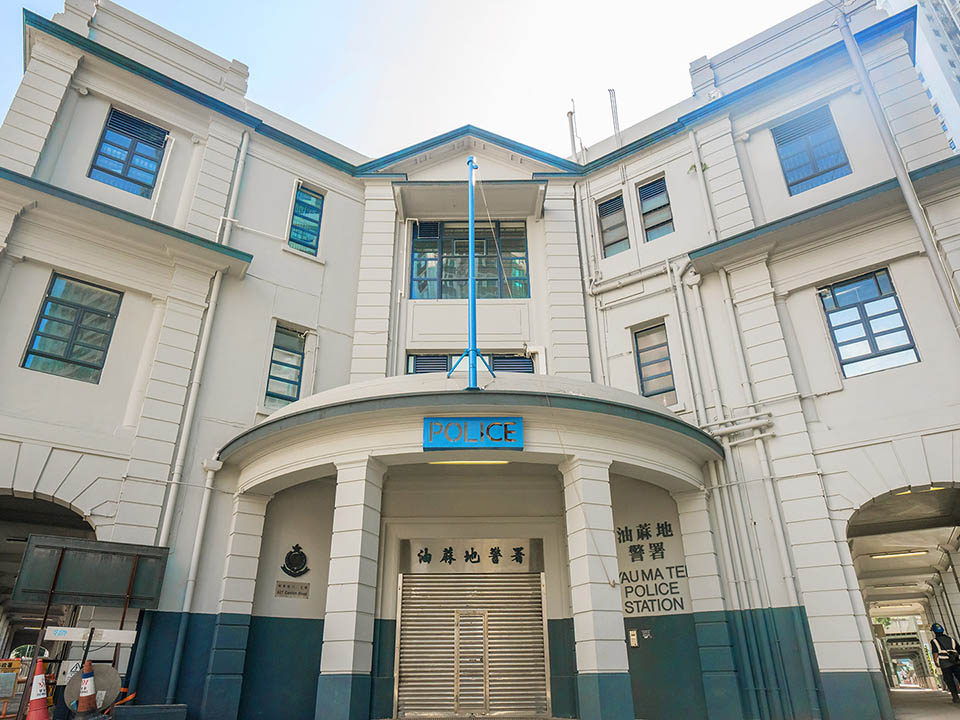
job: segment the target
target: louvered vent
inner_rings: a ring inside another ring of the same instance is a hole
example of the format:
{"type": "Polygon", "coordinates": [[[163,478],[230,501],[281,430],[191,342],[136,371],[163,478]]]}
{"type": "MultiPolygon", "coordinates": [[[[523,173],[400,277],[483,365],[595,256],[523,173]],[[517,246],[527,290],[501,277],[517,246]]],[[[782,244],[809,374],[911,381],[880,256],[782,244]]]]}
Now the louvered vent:
{"type": "Polygon", "coordinates": [[[435,239],[439,238],[440,230],[440,222],[420,222],[418,225],[418,237],[426,239],[435,239]]]}
{"type": "Polygon", "coordinates": [[[492,358],[492,368],[494,372],[534,373],[534,363],[532,358],[519,355],[494,355],[492,358]]]}
{"type": "Polygon", "coordinates": [[[828,107],[824,106],[815,110],[775,127],[771,131],[777,145],[781,145],[809,135],[820,130],[833,127],[833,120],[828,107]]]}
{"type": "Polygon", "coordinates": [[[449,369],[449,358],[445,355],[417,355],[413,357],[413,366],[412,370],[413,374],[447,372],[449,369]]]}
{"type": "Polygon", "coordinates": [[[641,202],[647,200],[663,193],[666,191],[666,185],[664,177],[638,188],[638,192],[639,198],[641,202]]]}
{"type": "Polygon", "coordinates": [[[107,128],[123,134],[162,150],[167,135],[167,131],[116,109],[111,109],[107,124],[107,128]]]}
{"type": "Polygon", "coordinates": [[[601,218],[608,216],[617,212],[623,211],[624,207],[622,194],[605,201],[598,204],[598,212],[601,218]]]}

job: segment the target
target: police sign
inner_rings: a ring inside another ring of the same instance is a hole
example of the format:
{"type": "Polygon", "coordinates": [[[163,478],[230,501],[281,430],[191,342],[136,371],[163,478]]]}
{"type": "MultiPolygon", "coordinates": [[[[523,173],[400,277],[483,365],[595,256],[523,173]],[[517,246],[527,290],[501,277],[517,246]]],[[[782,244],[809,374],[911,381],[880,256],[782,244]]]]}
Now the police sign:
{"type": "Polygon", "coordinates": [[[423,450],[483,449],[523,450],[523,417],[476,417],[472,418],[456,417],[423,417],[423,450]]]}

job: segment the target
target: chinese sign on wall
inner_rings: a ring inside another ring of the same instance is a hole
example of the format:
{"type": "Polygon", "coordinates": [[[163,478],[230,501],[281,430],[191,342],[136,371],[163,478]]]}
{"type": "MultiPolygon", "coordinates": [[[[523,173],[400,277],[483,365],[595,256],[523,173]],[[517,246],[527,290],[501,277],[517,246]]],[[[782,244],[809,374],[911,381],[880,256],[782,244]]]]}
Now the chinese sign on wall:
{"type": "Polygon", "coordinates": [[[406,572],[422,574],[427,573],[520,573],[541,572],[543,564],[542,540],[538,538],[452,539],[408,539],[401,542],[401,567],[406,572]]]}
{"type": "Polygon", "coordinates": [[[688,581],[676,504],[667,492],[654,486],[619,478],[614,491],[614,521],[623,614],[631,617],[684,613],[690,611],[688,581]]]}

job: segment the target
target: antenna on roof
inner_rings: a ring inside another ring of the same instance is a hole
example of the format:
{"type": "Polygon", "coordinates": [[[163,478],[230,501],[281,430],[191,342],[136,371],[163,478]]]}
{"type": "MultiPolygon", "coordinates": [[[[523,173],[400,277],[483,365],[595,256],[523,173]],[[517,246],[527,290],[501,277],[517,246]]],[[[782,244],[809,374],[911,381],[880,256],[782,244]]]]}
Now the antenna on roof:
{"type": "Polygon", "coordinates": [[[618,148],[623,146],[619,122],[619,121],[615,89],[610,88],[608,91],[610,99],[611,110],[614,132],[616,139],[618,148]]]}

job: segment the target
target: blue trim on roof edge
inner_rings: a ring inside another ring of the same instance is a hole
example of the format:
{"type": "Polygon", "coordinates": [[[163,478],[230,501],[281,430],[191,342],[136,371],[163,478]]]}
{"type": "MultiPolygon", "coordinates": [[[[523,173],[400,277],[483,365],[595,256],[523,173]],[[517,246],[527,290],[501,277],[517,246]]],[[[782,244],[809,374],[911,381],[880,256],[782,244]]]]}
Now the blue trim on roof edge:
{"type": "Polygon", "coordinates": [[[30,177],[0,166],[0,180],[6,180],[27,188],[38,191],[157,232],[201,247],[208,250],[228,256],[248,264],[252,261],[254,255],[237,249],[207,240],[201,237],[93,199],[30,177]]]}
{"type": "MultiPolygon", "coordinates": [[[[842,42],[836,43],[731,93],[681,116],[674,122],[584,165],[571,161],[468,124],[400,150],[359,165],[355,165],[266,124],[260,119],[199,91],[24,8],[24,24],[42,31],[229,117],[265,136],[354,177],[377,177],[376,171],[409,157],[466,136],[472,136],[561,169],[566,172],[548,173],[534,173],[532,177],[580,177],[603,168],[653,144],[683,131],[712,114],[795,73],[842,51],[842,42]]],[[[916,5],[854,34],[859,44],[909,24],[912,28],[907,38],[911,59],[915,64],[916,5]]]]}
{"type": "MultiPolygon", "coordinates": [[[[897,189],[899,185],[895,177],[874,185],[825,203],[738,234],[726,239],[702,247],[688,253],[691,260],[696,260],[764,235],[824,214],[831,212],[881,193],[897,189]]],[[[911,179],[916,180],[955,168],[960,168],[960,155],[956,155],[909,172],[911,179]]]]}

